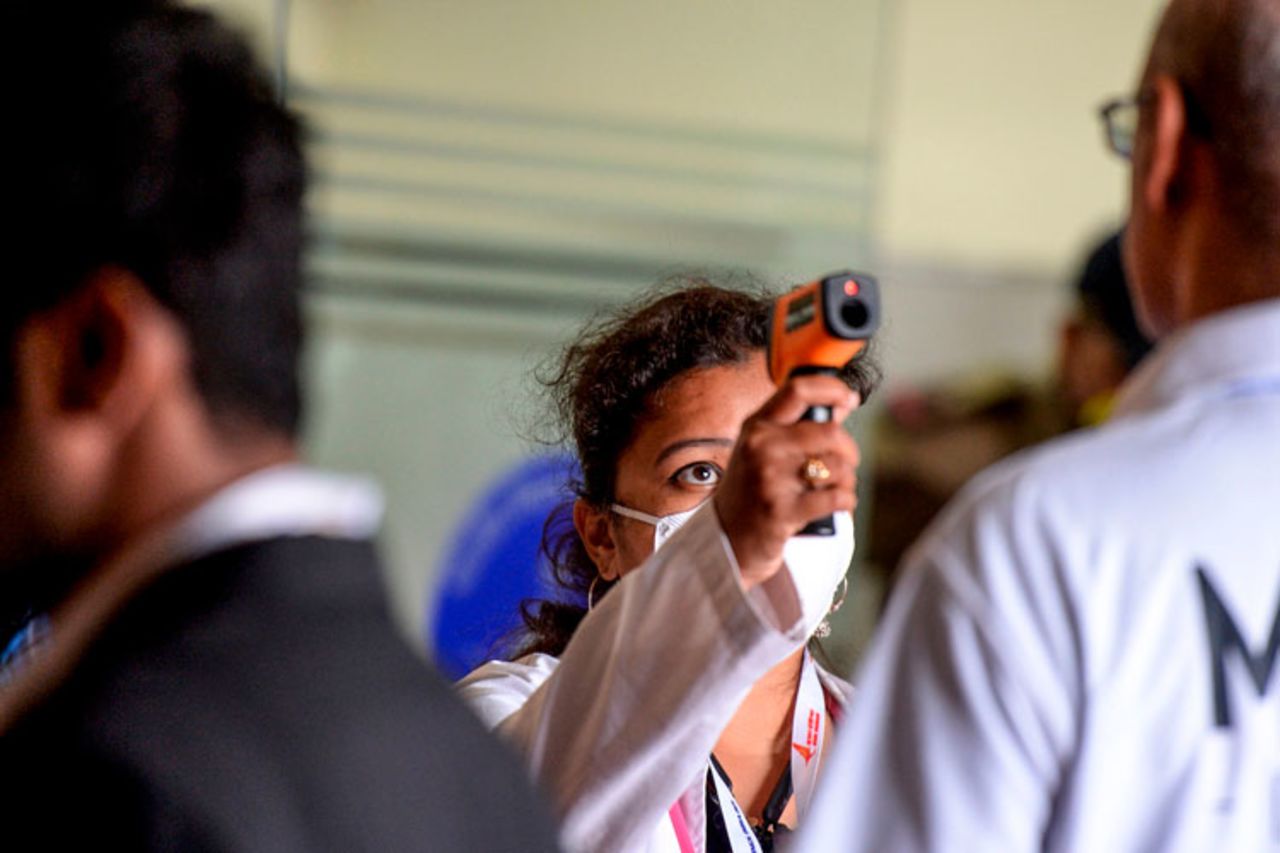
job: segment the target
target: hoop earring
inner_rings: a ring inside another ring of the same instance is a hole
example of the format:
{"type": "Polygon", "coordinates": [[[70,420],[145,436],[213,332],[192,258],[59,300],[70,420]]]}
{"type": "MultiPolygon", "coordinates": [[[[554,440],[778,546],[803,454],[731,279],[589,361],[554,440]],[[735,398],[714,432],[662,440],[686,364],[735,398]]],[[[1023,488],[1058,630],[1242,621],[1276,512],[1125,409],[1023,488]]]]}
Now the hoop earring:
{"type": "Polygon", "coordinates": [[[849,586],[848,577],[846,575],[841,578],[840,586],[829,611],[829,615],[836,613],[846,601],[849,586]]]}
{"type": "Polygon", "coordinates": [[[816,639],[826,639],[831,633],[830,617],[840,609],[846,600],[848,591],[848,580],[846,575],[841,578],[841,582],[835,595],[832,604],[827,613],[815,629],[813,635],[816,639]]]}
{"type": "Polygon", "coordinates": [[[598,573],[592,580],[587,592],[587,612],[590,613],[594,606],[594,594],[596,586],[600,579],[600,575],[598,573]]]}

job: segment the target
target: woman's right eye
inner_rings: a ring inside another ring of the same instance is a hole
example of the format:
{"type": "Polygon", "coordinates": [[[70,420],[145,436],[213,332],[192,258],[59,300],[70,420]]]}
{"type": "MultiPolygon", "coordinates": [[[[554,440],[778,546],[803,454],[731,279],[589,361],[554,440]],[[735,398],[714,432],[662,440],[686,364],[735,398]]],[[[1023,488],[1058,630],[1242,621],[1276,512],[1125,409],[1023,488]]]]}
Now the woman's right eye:
{"type": "Polygon", "coordinates": [[[722,476],[722,470],[714,463],[704,462],[696,462],[682,467],[672,475],[671,480],[680,484],[697,487],[708,488],[718,485],[722,476]]]}

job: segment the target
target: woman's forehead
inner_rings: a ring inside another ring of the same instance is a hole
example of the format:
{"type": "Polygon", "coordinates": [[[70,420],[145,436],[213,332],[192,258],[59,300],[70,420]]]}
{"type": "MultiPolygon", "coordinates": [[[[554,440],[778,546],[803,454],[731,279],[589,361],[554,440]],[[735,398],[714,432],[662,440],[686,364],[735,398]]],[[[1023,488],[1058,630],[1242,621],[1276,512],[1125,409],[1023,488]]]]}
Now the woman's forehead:
{"type": "Polygon", "coordinates": [[[655,460],[670,445],[680,442],[723,439],[734,440],[740,431],[743,421],[763,404],[775,391],[764,367],[763,354],[756,354],[744,362],[692,370],[672,381],[655,396],[649,415],[637,427],[632,446],[641,458],[655,460]]]}

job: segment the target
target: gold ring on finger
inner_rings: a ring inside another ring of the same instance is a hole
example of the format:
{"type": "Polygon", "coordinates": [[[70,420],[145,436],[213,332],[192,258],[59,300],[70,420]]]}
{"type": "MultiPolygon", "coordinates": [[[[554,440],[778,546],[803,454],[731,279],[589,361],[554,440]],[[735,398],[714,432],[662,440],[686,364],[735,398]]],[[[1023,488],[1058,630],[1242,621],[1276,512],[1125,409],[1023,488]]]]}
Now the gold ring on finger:
{"type": "Polygon", "coordinates": [[[800,475],[802,480],[811,488],[816,488],[832,477],[832,472],[822,459],[817,457],[809,457],[801,468],[800,475]]]}

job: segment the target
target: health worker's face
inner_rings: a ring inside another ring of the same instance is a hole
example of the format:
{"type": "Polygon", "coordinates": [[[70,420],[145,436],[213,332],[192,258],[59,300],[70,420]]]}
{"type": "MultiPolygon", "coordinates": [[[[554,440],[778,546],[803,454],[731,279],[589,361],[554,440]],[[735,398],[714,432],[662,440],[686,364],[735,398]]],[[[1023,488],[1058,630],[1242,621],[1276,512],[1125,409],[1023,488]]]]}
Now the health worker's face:
{"type": "MultiPolygon", "coordinates": [[[[638,425],[634,439],[617,462],[615,502],[657,517],[688,510],[709,499],[722,477],[744,421],[767,401],[776,390],[768,376],[763,352],[756,352],[742,363],[694,370],[680,376],[659,391],[650,415],[638,425]]],[[[654,526],[607,511],[589,508],[578,528],[603,578],[610,581],[640,566],[653,552],[654,526]]]]}

